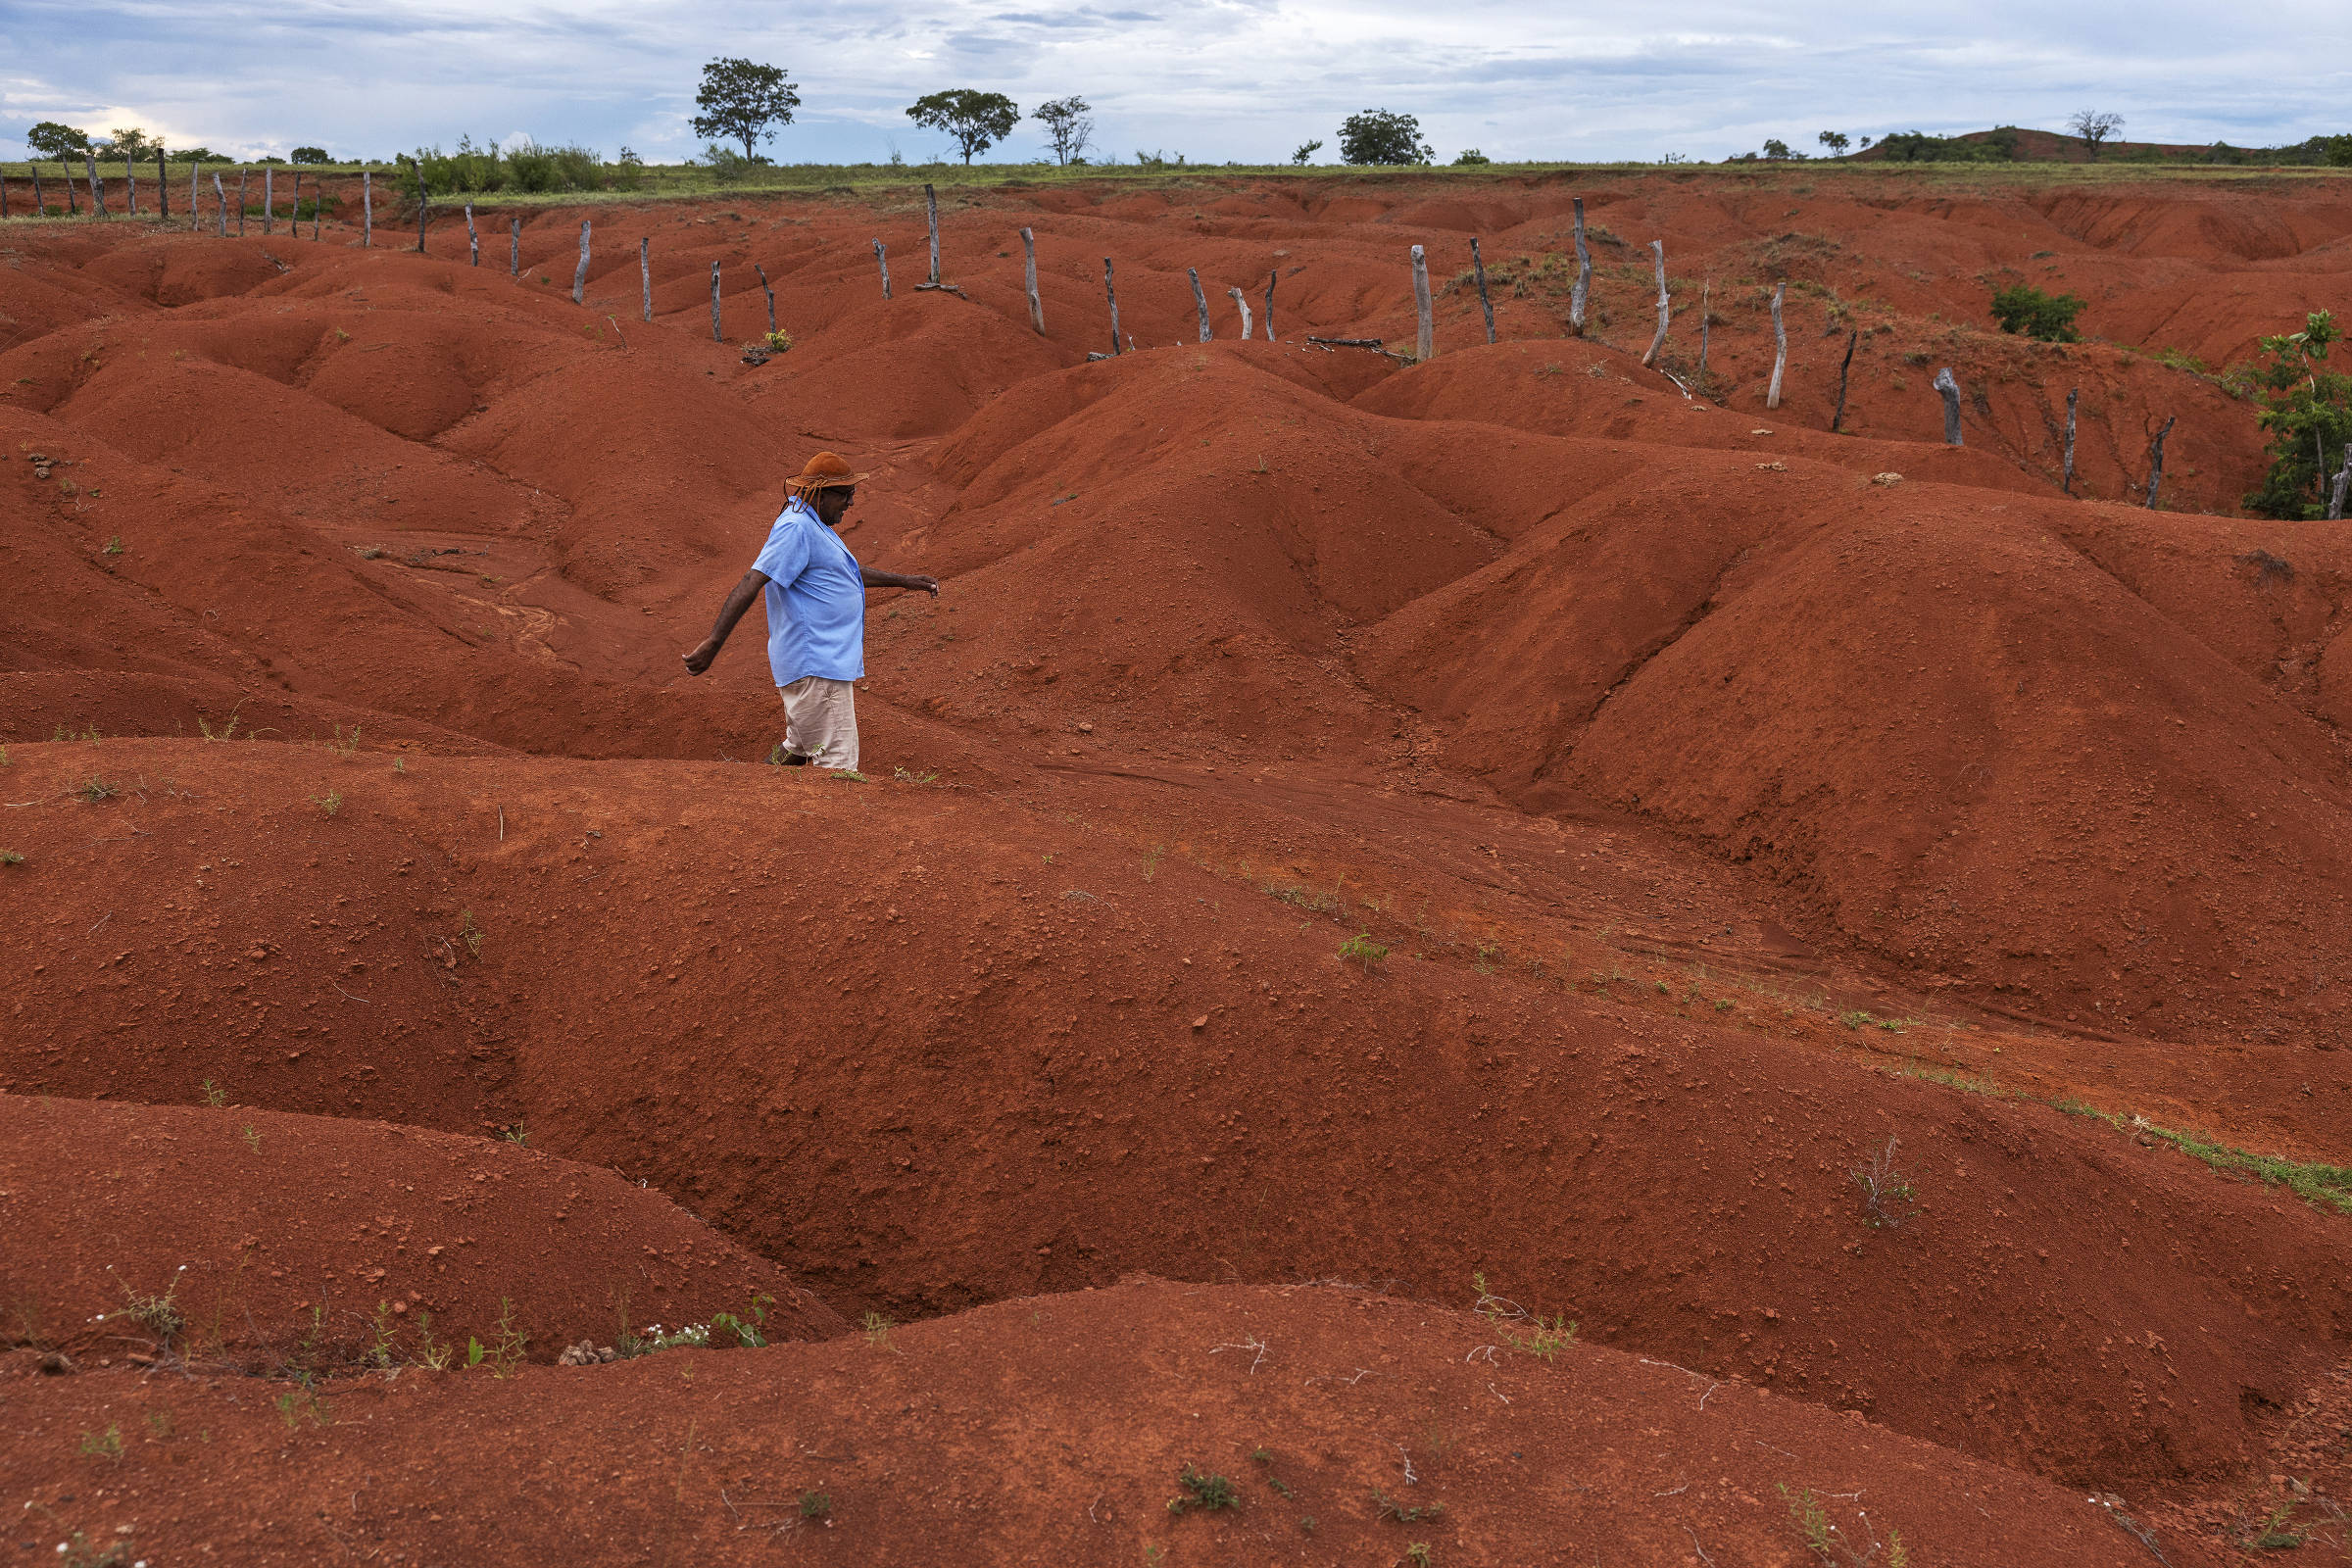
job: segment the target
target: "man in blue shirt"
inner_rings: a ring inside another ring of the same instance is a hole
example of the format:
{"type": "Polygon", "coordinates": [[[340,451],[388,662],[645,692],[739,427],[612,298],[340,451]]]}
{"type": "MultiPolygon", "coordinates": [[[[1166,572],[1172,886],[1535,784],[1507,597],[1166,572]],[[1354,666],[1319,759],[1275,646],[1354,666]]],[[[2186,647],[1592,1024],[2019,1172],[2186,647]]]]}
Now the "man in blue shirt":
{"type": "Polygon", "coordinates": [[[856,770],[859,760],[853,684],[861,677],[865,588],[890,587],[938,593],[936,578],[864,569],[835,534],[866,474],[853,472],[845,459],[820,451],[786,487],[789,497],[755,564],[728,595],[710,637],[683,658],[691,675],[708,670],[756,596],[764,598],[771,674],[781,693],[788,722],[783,747],[785,763],[856,770]]]}

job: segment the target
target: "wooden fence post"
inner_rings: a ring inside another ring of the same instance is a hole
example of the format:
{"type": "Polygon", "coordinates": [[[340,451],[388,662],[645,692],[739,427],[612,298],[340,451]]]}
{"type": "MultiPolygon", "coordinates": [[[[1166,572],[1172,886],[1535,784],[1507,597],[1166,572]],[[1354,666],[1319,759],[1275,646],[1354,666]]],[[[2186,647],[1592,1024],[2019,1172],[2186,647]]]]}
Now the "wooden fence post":
{"type": "Polygon", "coordinates": [[[584,304],[584,285],[590,263],[591,253],[591,223],[584,220],[581,224],[579,243],[579,256],[575,270],[572,294],[575,305],[584,304]]]}
{"type": "Polygon", "coordinates": [[[426,254],[426,228],[429,212],[429,199],[420,156],[416,162],[418,219],[418,230],[416,248],[418,255],[426,254]]]}
{"type": "Polygon", "coordinates": [[[1197,305],[1199,341],[1204,343],[1212,340],[1212,332],[1204,293],[1196,269],[1187,269],[1197,305]]]}
{"type": "Polygon", "coordinates": [[[1237,286],[1229,288],[1230,295],[1236,304],[1242,318],[1242,341],[1248,341],[1251,338],[1252,325],[1250,309],[1241,289],[1237,286]]]}
{"type": "Polygon", "coordinates": [[[1264,300],[1264,314],[1263,328],[1266,341],[1277,341],[1274,325],[1273,301],[1274,292],[1280,270],[1270,270],[1264,300]]]}
{"type": "Polygon", "coordinates": [[[882,241],[876,238],[871,241],[877,260],[883,298],[888,301],[892,296],[891,284],[888,270],[886,249],[882,241]]]}
{"type": "Polygon", "coordinates": [[[1425,363],[1434,356],[1434,332],[1433,308],[1424,250],[1421,245],[1413,245],[1410,252],[1412,278],[1417,317],[1416,362],[1425,363]]]}
{"type": "Polygon", "coordinates": [[[363,247],[371,247],[371,172],[364,169],[363,173],[363,247]]]}
{"type": "Polygon", "coordinates": [[[1113,343],[1112,353],[1114,357],[1123,354],[1113,279],[1112,258],[1104,257],[1104,275],[1106,298],[1109,310],[1111,334],[1113,343]]]}
{"type": "Polygon", "coordinates": [[[479,263],[479,242],[470,200],[463,204],[468,238],[469,254],[469,265],[478,269],[479,263]]]}
{"type": "Polygon", "coordinates": [[[191,233],[201,229],[200,195],[201,161],[191,161],[189,205],[191,233]]]}
{"type": "Polygon", "coordinates": [[[776,326],[773,292],[763,269],[760,264],[753,264],[764,294],[769,337],[776,333],[776,326]]]}
{"type": "Polygon", "coordinates": [[[2352,443],[2346,443],[2343,466],[2339,469],[2333,481],[2328,511],[2328,517],[2331,520],[2339,520],[2343,518],[2348,490],[2352,490],[2352,443]]]}
{"type": "Polygon", "coordinates": [[[653,320],[653,305],[650,274],[650,236],[641,236],[640,253],[642,311],[643,320],[649,323],[653,320]]]}
{"type": "Polygon", "coordinates": [[[1642,362],[1645,368],[1653,365],[1667,337],[1671,316],[1670,300],[1663,259],[1662,240],[1651,241],[1658,292],[1656,305],[1657,324],[1653,339],[1642,362]]]}
{"type": "Polygon", "coordinates": [[[314,242],[319,241],[323,213],[323,196],[324,192],[323,175],[318,180],[314,193],[314,242]]]}
{"type": "Polygon", "coordinates": [[[1024,244],[1025,254],[1025,281],[1033,327],[1041,336],[1046,330],[1039,288],[1033,229],[1025,226],[1019,231],[1024,244]]]}
{"type": "Polygon", "coordinates": [[[519,244],[520,219],[518,215],[511,215],[510,241],[510,276],[519,277],[519,244]]]}
{"type": "Polygon", "coordinates": [[[97,172],[93,152],[85,147],[84,152],[95,216],[103,219],[111,217],[105,205],[103,185],[97,172]]]}
{"type": "Polygon", "coordinates": [[[249,174],[249,170],[240,169],[239,201],[237,211],[237,232],[239,237],[243,237],[245,232],[246,204],[249,174]]]}
{"type": "Polygon", "coordinates": [[[6,172],[4,168],[0,168],[0,220],[6,220],[9,216],[7,180],[6,172]]]}
{"type": "Polygon", "coordinates": [[[299,239],[299,216],[301,173],[298,168],[294,172],[294,183],[290,203],[289,224],[291,237],[299,239]]]}
{"type": "Polygon", "coordinates": [[[1959,386],[1949,366],[1939,369],[1932,385],[1940,394],[1943,405],[1945,433],[1944,438],[1947,445],[1957,447],[1964,445],[1961,422],[1961,394],[1959,386]]]}
{"type": "Polygon", "coordinates": [[[265,166],[264,232],[266,237],[272,232],[274,212],[273,201],[273,166],[265,166]]]}
{"type": "Polygon", "coordinates": [[[1787,360],[1787,338],[1783,314],[1785,282],[1777,283],[1771,301],[1771,314],[1776,344],[1776,357],[1769,385],[1766,408],[1774,411],[1779,407],[1787,360]]]}
{"type": "Polygon", "coordinates": [[[135,218],[138,212],[137,203],[135,161],[126,158],[126,203],[128,216],[135,218]]]}
{"type": "Polygon", "coordinates": [[[169,220],[168,171],[164,147],[159,142],[156,153],[159,216],[160,220],[169,220]]]}
{"type": "Polygon", "coordinates": [[[929,226],[930,266],[929,281],[935,286],[941,282],[941,257],[936,191],[933,185],[927,183],[924,187],[926,197],[929,226]]]}
{"type": "Polygon", "coordinates": [[[1477,285],[1485,320],[1487,342],[1490,346],[1496,341],[1494,315],[1484,270],[1479,239],[1474,235],[1470,241],[1477,285]]]}
{"type": "Polygon", "coordinates": [[[2080,388],[2070,388],[2067,400],[2067,418],[2065,427],[2062,491],[2071,497],[2075,468],[2077,422],[2077,412],[2080,388]]]}
{"type": "Polygon", "coordinates": [[[1574,247],[1579,263],[1578,278],[1572,288],[1570,308],[1570,331],[1572,335],[1583,336],[1592,269],[1587,240],[1583,198],[1573,198],[1573,227],[1574,247]]]}
{"type": "Polygon", "coordinates": [[[36,210],[35,217],[46,219],[45,201],[40,188],[37,161],[29,166],[36,210]]]}
{"type": "Polygon", "coordinates": [[[2170,416],[2153,439],[2151,471],[2145,497],[2145,507],[2150,510],[2156,509],[2163,473],[2165,442],[2177,419],[2177,416],[2170,416]]]}
{"type": "Polygon", "coordinates": [[[720,262],[712,261],[710,272],[710,313],[713,342],[723,341],[721,322],[721,276],[720,262]]]}
{"type": "Polygon", "coordinates": [[[1702,280],[1701,328],[1701,339],[1694,384],[1702,397],[1706,396],[1707,362],[1710,342],[1711,312],[1710,308],[1711,278],[1702,280]]]}
{"type": "Polygon", "coordinates": [[[219,237],[227,237],[227,210],[224,190],[219,173],[216,170],[211,175],[216,191],[217,219],[219,237]]]}
{"type": "Polygon", "coordinates": [[[69,200],[69,217],[78,217],[78,209],[77,198],[69,164],[61,158],[60,163],[60,178],[66,189],[69,200]]]}
{"type": "Polygon", "coordinates": [[[1846,399],[1850,367],[1858,340],[1858,329],[1849,329],[1849,342],[1841,364],[1838,400],[1830,429],[1832,433],[1839,433],[1846,399]]]}

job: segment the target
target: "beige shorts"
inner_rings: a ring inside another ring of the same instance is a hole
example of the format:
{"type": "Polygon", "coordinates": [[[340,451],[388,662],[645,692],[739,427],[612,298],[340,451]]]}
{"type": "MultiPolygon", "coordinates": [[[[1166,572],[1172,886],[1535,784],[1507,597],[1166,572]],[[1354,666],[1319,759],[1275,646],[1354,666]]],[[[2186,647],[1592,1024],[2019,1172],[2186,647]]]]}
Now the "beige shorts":
{"type": "Polygon", "coordinates": [[[808,675],[779,689],[788,721],[782,749],[788,756],[806,759],[812,765],[856,771],[858,763],[858,740],[855,710],[855,683],[808,675]]]}

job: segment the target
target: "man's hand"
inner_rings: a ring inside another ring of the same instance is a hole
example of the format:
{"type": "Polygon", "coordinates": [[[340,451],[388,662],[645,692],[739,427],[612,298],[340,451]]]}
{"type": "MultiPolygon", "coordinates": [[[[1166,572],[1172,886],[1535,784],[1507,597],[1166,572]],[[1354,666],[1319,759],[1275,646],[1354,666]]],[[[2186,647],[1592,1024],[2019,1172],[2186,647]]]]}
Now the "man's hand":
{"type": "Polygon", "coordinates": [[[895,588],[912,591],[925,591],[936,597],[939,591],[939,579],[926,575],[898,574],[860,567],[861,580],[867,588],[895,588]]]}
{"type": "Polygon", "coordinates": [[[721,644],[716,638],[709,638],[692,651],[681,657],[690,674],[699,676],[709,668],[719,651],[721,644]]]}
{"type": "Polygon", "coordinates": [[[906,589],[924,591],[936,597],[939,591],[939,584],[937,578],[926,575],[907,575],[901,577],[899,585],[906,589]]]}

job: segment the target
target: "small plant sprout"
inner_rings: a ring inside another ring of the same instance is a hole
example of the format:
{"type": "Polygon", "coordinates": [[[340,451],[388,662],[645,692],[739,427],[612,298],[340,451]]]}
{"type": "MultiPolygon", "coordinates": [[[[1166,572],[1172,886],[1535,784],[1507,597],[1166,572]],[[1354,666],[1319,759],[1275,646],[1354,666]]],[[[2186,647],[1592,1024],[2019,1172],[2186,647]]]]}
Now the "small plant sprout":
{"type": "Polygon", "coordinates": [[[1238,1490],[1229,1479],[1220,1475],[1202,1473],[1188,1461],[1182,1468],[1179,1478],[1182,1494],[1169,1499],[1167,1506],[1170,1513],[1180,1515],[1189,1510],[1218,1511],[1238,1508],[1240,1500],[1238,1490]]]}
{"type": "Polygon", "coordinates": [[[104,548],[104,552],[109,558],[118,557],[124,553],[124,547],[120,536],[111,536],[104,548]]]}
{"type": "Polygon", "coordinates": [[[1431,1568],[1433,1558],[1430,1545],[1426,1543],[1417,1542],[1409,1544],[1406,1549],[1406,1557],[1417,1568],[1431,1568]]]}
{"type": "Polygon", "coordinates": [[[430,1311],[420,1309],[416,1315],[416,1330],[419,1342],[416,1362],[436,1372],[448,1370],[456,1354],[454,1346],[437,1342],[432,1333],[430,1311]]]}
{"type": "Polygon", "coordinates": [[[1823,1502],[1807,1488],[1793,1493],[1784,1484],[1779,1484],[1778,1491],[1788,1502],[1789,1522],[1815,1559],[1828,1568],[1872,1568],[1883,1563],[1885,1568],[1908,1568],[1908,1556],[1899,1532],[1890,1530],[1886,1542],[1880,1543],[1865,1511],[1857,1510],[1860,1534],[1867,1539],[1866,1544],[1856,1542],[1831,1519],[1823,1502]]]}
{"type": "Polygon", "coordinates": [[[97,775],[91,775],[76,791],[85,802],[95,804],[119,795],[119,788],[97,775]]]}
{"type": "MultiPolygon", "coordinates": [[[[180,1265],[166,1290],[160,1294],[142,1294],[132,1289],[126,1281],[117,1280],[125,1297],[125,1305],[111,1316],[137,1323],[166,1347],[185,1326],[184,1314],[177,1307],[175,1298],[187,1265],[180,1265]]],[[[100,1314],[100,1320],[104,1322],[108,1314],[100,1314]]],[[[114,1272],[111,1263],[107,1272],[114,1272]]]]}
{"type": "Polygon", "coordinates": [[[868,1345],[876,1348],[896,1351],[890,1341],[890,1334],[895,1325],[892,1319],[880,1313],[870,1311],[864,1314],[861,1325],[862,1332],[868,1345]]]}
{"type": "Polygon", "coordinates": [[[102,1432],[84,1432],[81,1437],[79,1451],[82,1456],[104,1459],[114,1463],[121,1463],[123,1447],[119,1424],[111,1424],[102,1432]]]}
{"type": "Polygon", "coordinates": [[[12,866],[24,864],[24,859],[23,854],[13,851],[0,851],[0,866],[12,866]]]}
{"type": "Polygon", "coordinates": [[[1338,956],[1343,963],[1352,962],[1360,964],[1368,975],[1390,956],[1390,948],[1373,940],[1368,931],[1360,931],[1341,945],[1338,956]]]}
{"type": "Polygon", "coordinates": [[[327,1424],[328,1414],[326,1401],[320,1399],[306,1386],[285,1393],[273,1401],[283,1423],[289,1430],[298,1428],[306,1419],[313,1425],[327,1424]]]}
{"type": "Polygon", "coordinates": [[[339,725],[333,726],[334,740],[331,747],[338,756],[348,760],[355,755],[360,742],[362,726],[355,723],[347,739],[339,725]]]}
{"type": "Polygon", "coordinates": [[[201,1087],[205,1102],[209,1106],[218,1108],[226,1104],[226,1091],[213,1080],[208,1078],[202,1081],[201,1087]]]}
{"type": "Polygon", "coordinates": [[[366,1362],[376,1368],[389,1371],[395,1364],[394,1345],[397,1329],[392,1320],[391,1302],[380,1299],[371,1319],[373,1339],[365,1356],[366,1362]]]}
{"type": "Polygon", "coordinates": [[[813,1491],[808,1491],[801,1494],[798,1502],[800,1516],[806,1520],[824,1521],[829,1519],[832,1509],[829,1494],[813,1491]]]}
{"type": "Polygon", "coordinates": [[[1865,1224],[1874,1230],[1899,1228],[1916,1215],[1915,1191],[1907,1178],[1893,1165],[1898,1141],[1893,1135],[1869,1162],[1852,1168],[1848,1174],[1865,1198],[1865,1224]]]}
{"type": "Polygon", "coordinates": [[[323,816],[332,818],[339,809],[343,798],[339,792],[330,791],[319,796],[312,797],[313,804],[317,806],[323,816]]]}
{"type": "Polygon", "coordinates": [[[262,1134],[252,1124],[248,1123],[242,1127],[241,1135],[250,1150],[258,1154],[262,1142],[262,1134]]]}
{"type": "Polygon", "coordinates": [[[1388,1496],[1379,1488],[1374,1488],[1371,1494],[1377,1517],[1405,1524],[1409,1524],[1442,1517],[1446,1510],[1443,1503],[1409,1506],[1388,1496]]]}
{"type": "Polygon", "coordinates": [[[527,1147],[529,1134],[525,1123],[517,1122],[504,1129],[500,1135],[502,1140],[518,1147],[527,1147]]]}

